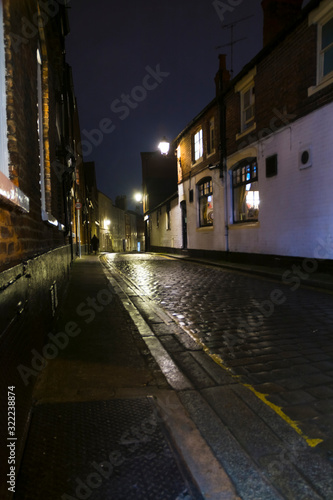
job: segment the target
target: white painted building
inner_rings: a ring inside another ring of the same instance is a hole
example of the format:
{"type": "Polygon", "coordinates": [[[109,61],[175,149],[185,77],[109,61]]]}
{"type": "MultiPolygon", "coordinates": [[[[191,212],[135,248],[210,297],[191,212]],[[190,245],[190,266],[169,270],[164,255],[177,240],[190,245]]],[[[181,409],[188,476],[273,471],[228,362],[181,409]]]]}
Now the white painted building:
{"type": "MultiPolygon", "coordinates": [[[[265,47],[233,80],[229,81],[224,57],[220,55],[220,67],[216,78],[217,96],[178,136],[172,144],[177,154],[178,186],[178,203],[172,202],[170,218],[179,234],[166,230],[163,224],[156,228],[152,222],[151,240],[153,249],[186,249],[193,254],[213,252],[228,258],[255,258],[258,263],[261,258],[292,257],[333,260],[333,58],[333,3],[328,0],[313,0],[301,11],[294,5],[297,16],[295,24],[285,27],[276,38],[270,39],[269,18],[265,25],[265,47]]],[[[290,8],[289,2],[281,2],[281,8],[290,8]]],[[[154,220],[157,216],[154,210],[149,216],[154,220]]],[[[164,210],[163,203],[157,210],[164,210]]]]}
{"type": "MultiPolygon", "coordinates": [[[[320,108],[254,143],[249,147],[228,157],[228,210],[227,214],[229,251],[236,252],[317,258],[319,246],[333,238],[333,199],[332,195],[333,177],[333,102],[320,108]],[[234,223],[234,209],[232,195],[232,169],[243,157],[256,158],[258,170],[258,186],[259,210],[258,221],[234,223]],[[266,174],[266,158],[273,158],[276,166],[276,172],[266,174]]],[[[216,249],[223,249],[216,244],[216,249]]]]}
{"type": "Polygon", "coordinates": [[[181,209],[178,198],[178,193],[169,198],[146,214],[146,224],[148,232],[149,244],[150,242],[149,249],[153,251],[171,251],[182,247],[182,218],[181,209]]]}

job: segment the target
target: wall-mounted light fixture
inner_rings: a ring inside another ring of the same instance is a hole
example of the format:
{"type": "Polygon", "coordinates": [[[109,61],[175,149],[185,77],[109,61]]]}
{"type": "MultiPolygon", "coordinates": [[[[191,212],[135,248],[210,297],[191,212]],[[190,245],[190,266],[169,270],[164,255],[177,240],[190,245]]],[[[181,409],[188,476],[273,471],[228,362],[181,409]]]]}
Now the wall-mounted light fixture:
{"type": "Polygon", "coordinates": [[[138,203],[142,203],[143,199],[143,197],[142,193],[140,193],[138,192],[134,194],[134,200],[138,203]]]}
{"type": "Polygon", "coordinates": [[[164,136],[160,143],[159,142],[158,148],[160,151],[162,155],[166,155],[169,153],[170,145],[170,144],[166,137],[164,136]]]}

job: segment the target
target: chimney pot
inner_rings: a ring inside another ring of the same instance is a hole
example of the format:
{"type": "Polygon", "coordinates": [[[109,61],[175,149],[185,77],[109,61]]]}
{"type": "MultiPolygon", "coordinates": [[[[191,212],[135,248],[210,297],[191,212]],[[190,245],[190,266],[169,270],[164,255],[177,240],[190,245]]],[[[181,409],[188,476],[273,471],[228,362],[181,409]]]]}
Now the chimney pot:
{"type": "Polygon", "coordinates": [[[262,7],[264,16],[263,39],[264,46],[274,39],[282,30],[293,22],[301,12],[303,0],[262,0],[262,7]]]}

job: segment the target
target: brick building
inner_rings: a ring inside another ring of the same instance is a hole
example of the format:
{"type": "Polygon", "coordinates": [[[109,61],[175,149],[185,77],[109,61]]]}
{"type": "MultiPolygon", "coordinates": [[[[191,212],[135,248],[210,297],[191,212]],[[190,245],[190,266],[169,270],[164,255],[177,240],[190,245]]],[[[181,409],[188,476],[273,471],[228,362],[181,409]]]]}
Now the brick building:
{"type": "Polygon", "coordinates": [[[161,155],[160,152],[141,152],[143,191],[143,209],[144,213],[156,206],[168,197],[172,195],[176,189],[177,185],[177,174],[175,157],[170,153],[167,155],[161,155]]]}
{"type": "Polygon", "coordinates": [[[183,234],[181,246],[194,254],[214,251],[226,258],[262,261],[263,256],[269,261],[276,262],[276,258],[308,258],[323,259],[327,262],[333,258],[333,205],[331,199],[333,143],[331,137],[333,122],[333,4],[328,0],[311,0],[302,11],[302,0],[263,0],[264,20],[264,47],[230,82],[225,66],[224,56],[220,56],[220,67],[215,79],[217,92],[216,97],[174,140],[178,165],[178,190],[182,221],[181,228],[183,234]]]}
{"type": "Polygon", "coordinates": [[[97,186],[95,165],[94,162],[84,162],[83,167],[84,171],[85,191],[85,200],[82,209],[83,225],[84,223],[85,241],[88,247],[86,251],[91,251],[91,239],[95,234],[99,239],[100,224],[97,186]]]}
{"type": "MultiPolygon", "coordinates": [[[[0,0],[0,254],[0,340],[1,394],[6,394],[6,384],[14,385],[18,402],[16,418],[17,456],[19,461],[33,387],[39,370],[31,368],[37,353],[42,353],[46,340],[46,335],[68,279],[70,264],[77,252],[79,232],[84,239],[82,216],[74,206],[86,199],[82,159],[77,148],[80,143],[79,123],[71,71],[65,59],[65,38],[69,31],[66,1],[0,0]],[[82,222],[78,226],[78,214],[82,222]]],[[[5,432],[6,408],[0,406],[1,432],[5,432]]],[[[2,454],[0,470],[7,470],[2,454]]],[[[1,498],[6,498],[6,492],[0,492],[1,498]]],[[[1,443],[6,441],[1,433],[1,443]]]]}
{"type": "Polygon", "coordinates": [[[327,242],[333,230],[333,205],[331,199],[330,186],[333,180],[331,131],[333,124],[333,7],[332,2],[325,0],[311,2],[301,11],[301,2],[263,2],[265,16],[270,4],[279,9],[281,19],[289,19],[290,3],[294,12],[293,24],[281,28],[273,39],[268,38],[270,18],[265,19],[264,48],[243,70],[233,81],[223,98],[225,104],[227,137],[226,141],[227,161],[225,219],[228,230],[224,247],[233,252],[298,257],[319,258],[319,248],[322,242],[327,242]]]}
{"type": "Polygon", "coordinates": [[[114,205],[110,198],[100,191],[98,191],[99,221],[99,248],[101,252],[131,252],[144,249],[143,218],[140,214],[130,211],[125,210],[114,205]]]}

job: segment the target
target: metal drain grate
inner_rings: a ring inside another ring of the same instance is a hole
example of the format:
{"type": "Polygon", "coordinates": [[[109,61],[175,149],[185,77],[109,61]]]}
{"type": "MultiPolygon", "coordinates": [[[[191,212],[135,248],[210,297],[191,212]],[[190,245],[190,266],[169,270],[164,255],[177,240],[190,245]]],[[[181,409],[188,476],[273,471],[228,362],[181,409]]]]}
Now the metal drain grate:
{"type": "Polygon", "coordinates": [[[179,500],[202,499],[201,495],[196,489],[184,465],[171,446],[163,423],[159,417],[153,401],[149,398],[140,398],[74,403],[46,404],[35,407],[25,451],[18,480],[15,500],[54,500],[82,500],[179,500]]]}

